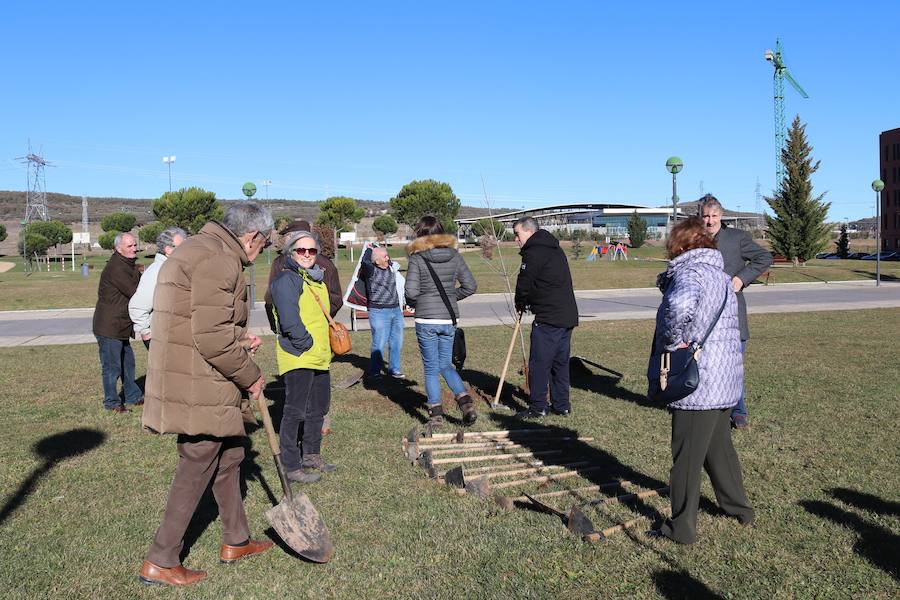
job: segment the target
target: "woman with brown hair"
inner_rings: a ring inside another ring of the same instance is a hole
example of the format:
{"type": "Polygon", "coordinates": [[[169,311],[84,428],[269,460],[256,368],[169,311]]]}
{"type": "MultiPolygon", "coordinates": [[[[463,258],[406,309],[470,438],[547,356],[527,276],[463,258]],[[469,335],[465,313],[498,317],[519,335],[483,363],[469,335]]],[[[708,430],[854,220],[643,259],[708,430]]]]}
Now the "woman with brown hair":
{"type": "Polygon", "coordinates": [[[668,405],[672,418],[671,446],[673,458],[670,480],[671,517],[658,529],[651,530],[650,536],[664,536],[682,544],[695,543],[701,468],[708,473],[720,507],[744,525],[751,524],[755,518],[743,485],[741,467],[731,439],[730,415],[740,396],[743,383],[743,368],[736,298],[730,279],[723,271],[723,258],[700,218],[692,216],[673,227],[666,246],[669,263],[667,271],[656,282],[665,295],[657,312],[654,352],[671,351],[700,341],[712,324],[712,329],[698,357],[700,381],[696,391],[668,405]]]}

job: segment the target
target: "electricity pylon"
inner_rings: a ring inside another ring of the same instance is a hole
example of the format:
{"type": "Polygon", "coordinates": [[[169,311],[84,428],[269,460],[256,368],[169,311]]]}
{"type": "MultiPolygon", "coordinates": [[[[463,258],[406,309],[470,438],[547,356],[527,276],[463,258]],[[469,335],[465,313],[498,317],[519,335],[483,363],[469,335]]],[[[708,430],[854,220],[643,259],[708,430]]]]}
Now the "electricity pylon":
{"type": "Polygon", "coordinates": [[[786,125],[784,107],[784,79],[788,81],[803,98],[809,98],[808,94],[802,87],[791,75],[783,60],[780,39],[776,39],[776,52],[768,49],[764,53],[765,60],[771,62],[774,68],[774,101],[775,123],[776,171],[776,189],[780,186],[785,176],[784,166],[782,160],[782,153],[786,144],[786,125]]]}

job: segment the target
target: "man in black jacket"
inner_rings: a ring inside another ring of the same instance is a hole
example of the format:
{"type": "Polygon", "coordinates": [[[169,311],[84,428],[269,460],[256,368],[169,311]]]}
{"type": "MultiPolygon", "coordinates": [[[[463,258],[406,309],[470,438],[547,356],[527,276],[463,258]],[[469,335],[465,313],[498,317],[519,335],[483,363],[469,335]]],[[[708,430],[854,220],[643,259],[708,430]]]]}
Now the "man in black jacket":
{"type": "Polygon", "coordinates": [[[569,361],[572,329],[578,325],[578,313],[571,275],[566,257],[556,238],[546,230],[540,229],[532,217],[524,217],[515,222],[513,229],[523,257],[516,285],[515,308],[521,313],[528,309],[535,315],[531,336],[529,366],[530,407],[518,414],[519,418],[539,418],[547,415],[549,390],[550,411],[559,415],[569,415],[571,411],[569,399],[569,361]]]}
{"type": "MultiPolygon", "coordinates": [[[[770,252],[756,244],[747,232],[737,229],[724,227],[721,222],[723,208],[714,196],[707,194],[700,202],[700,212],[708,233],[713,236],[724,259],[724,270],[732,279],[733,288],[737,295],[742,354],[745,350],[749,334],[746,303],[743,292],[744,288],[756,279],[772,265],[773,258],[770,252]]],[[[749,425],[743,388],[740,399],[732,414],[732,425],[738,429],[746,429],[749,425]]]]}

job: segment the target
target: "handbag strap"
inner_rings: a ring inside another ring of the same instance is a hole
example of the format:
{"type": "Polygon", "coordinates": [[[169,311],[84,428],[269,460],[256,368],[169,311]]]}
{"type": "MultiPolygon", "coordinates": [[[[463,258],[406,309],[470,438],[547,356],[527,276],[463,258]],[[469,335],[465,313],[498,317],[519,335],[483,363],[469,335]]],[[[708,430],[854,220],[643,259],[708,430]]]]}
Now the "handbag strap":
{"type": "Polygon", "coordinates": [[[327,309],[317,293],[313,290],[311,286],[307,285],[306,288],[310,291],[317,302],[321,308],[327,319],[329,324],[332,328],[336,328],[337,326],[334,320],[327,309]]]}
{"type": "Polygon", "coordinates": [[[422,257],[432,277],[443,302],[445,305],[450,315],[453,326],[457,327],[457,320],[446,292],[438,276],[428,260],[422,257]]]}
{"type": "MultiPolygon", "coordinates": [[[[699,344],[695,343],[691,344],[697,350],[701,349],[721,316],[727,303],[728,297],[728,290],[726,287],[724,298],[715,318],[709,326],[705,334],[699,344]]],[[[656,342],[657,332],[655,328],[654,331],[651,347],[651,356],[656,354],[656,342]]]]}
{"type": "Polygon", "coordinates": [[[728,291],[727,287],[726,287],[723,301],[714,320],[713,320],[702,339],[700,343],[696,345],[698,349],[703,347],[707,339],[711,333],[716,324],[719,320],[724,309],[727,303],[728,297],[728,291]]]}

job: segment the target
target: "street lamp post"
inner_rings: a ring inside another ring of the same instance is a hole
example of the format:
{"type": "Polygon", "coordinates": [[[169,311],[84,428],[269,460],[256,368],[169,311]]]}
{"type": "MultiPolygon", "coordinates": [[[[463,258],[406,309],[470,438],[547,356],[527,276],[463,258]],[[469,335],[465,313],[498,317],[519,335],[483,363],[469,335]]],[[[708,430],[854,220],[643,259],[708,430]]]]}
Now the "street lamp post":
{"type": "MultiPolygon", "coordinates": [[[[250,309],[252,312],[255,300],[254,295],[254,265],[251,263],[249,270],[250,279],[249,288],[250,309]]],[[[246,182],[242,187],[242,192],[246,197],[249,202],[257,191],[256,185],[252,182],[246,182]]]]}
{"type": "Polygon", "coordinates": [[[884,181],[877,179],[872,182],[871,186],[876,194],[876,286],[880,286],[880,258],[881,246],[880,241],[881,219],[880,213],[881,197],[881,193],[884,187],[884,181]]]}
{"type": "Polygon", "coordinates": [[[675,225],[677,217],[677,205],[678,201],[676,175],[682,170],[684,165],[682,159],[676,156],[671,156],[666,162],[666,170],[672,174],[672,225],[675,225]]]}
{"type": "Polygon", "coordinates": [[[169,189],[170,193],[172,191],[171,168],[172,163],[174,163],[177,157],[173,155],[171,156],[163,156],[162,161],[168,165],[168,169],[169,189]]]}

